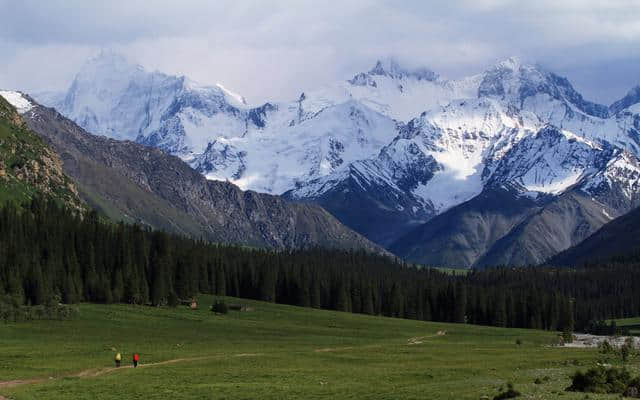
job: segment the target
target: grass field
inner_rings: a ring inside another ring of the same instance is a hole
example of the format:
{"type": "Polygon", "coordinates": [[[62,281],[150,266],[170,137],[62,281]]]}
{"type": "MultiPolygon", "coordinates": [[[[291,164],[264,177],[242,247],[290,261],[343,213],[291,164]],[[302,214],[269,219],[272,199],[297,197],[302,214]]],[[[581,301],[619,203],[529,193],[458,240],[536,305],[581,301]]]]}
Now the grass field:
{"type": "MultiPolygon", "coordinates": [[[[81,305],[79,317],[68,321],[39,321],[0,325],[0,395],[10,399],[113,399],[132,398],[157,399],[478,399],[485,395],[491,398],[509,381],[529,399],[585,399],[585,394],[563,392],[573,371],[594,365],[600,355],[593,349],[549,348],[554,334],[549,332],[421,322],[299,308],[244,300],[229,300],[249,305],[254,311],[215,315],[207,310],[211,297],[200,297],[200,310],[193,311],[186,308],[168,309],[122,305],[81,305]],[[112,360],[116,349],[121,352],[127,366],[133,351],[140,354],[142,367],[113,369],[112,360]],[[8,385],[6,381],[31,379],[27,384],[8,385]],[[535,385],[535,378],[551,377],[547,383],[535,385]]],[[[591,394],[590,399],[618,398],[591,394]]],[[[637,364],[634,360],[629,367],[637,374],[637,364]]]]}

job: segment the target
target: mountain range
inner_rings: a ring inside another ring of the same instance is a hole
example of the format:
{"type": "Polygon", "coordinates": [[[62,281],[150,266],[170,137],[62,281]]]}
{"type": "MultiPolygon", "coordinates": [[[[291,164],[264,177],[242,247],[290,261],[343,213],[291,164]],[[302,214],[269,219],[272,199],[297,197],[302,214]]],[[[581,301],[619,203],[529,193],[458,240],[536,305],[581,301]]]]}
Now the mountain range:
{"type": "Polygon", "coordinates": [[[372,69],[335,84],[304,91],[295,99],[250,106],[245,99],[220,85],[204,86],[185,78],[148,71],[107,50],[86,62],[65,93],[34,94],[35,99],[54,108],[89,132],[158,148],[181,159],[212,182],[228,181],[245,190],[282,196],[293,201],[319,204],[347,226],[401,257],[418,263],[448,266],[480,266],[506,263],[537,264],[584,240],[613,218],[625,214],[639,205],[640,153],[640,86],[609,106],[587,101],[565,78],[536,65],[525,64],[516,58],[506,59],[473,76],[449,81],[426,68],[406,68],[391,60],[377,62],[372,69]]]}
{"type": "MultiPolygon", "coordinates": [[[[42,106],[30,97],[21,93],[4,91],[0,96],[9,100],[17,109],[5,104],[25,132],[35,138],[57,163],[57,173],[67,181],[75,196],[113,220],[138,223],[149,227],[219,243],[228,243],[272,249],[290,249],[316,247],[347,249],[363,249],[374,252],[385,253],[382,249],[346,227],[320,207],[308,204],[293,203],[276,196],[241,190],[230,182],[209,181],[178,158],[155,148],[128,141],[123,141],[90,134],[54,109],[42,106]]],[[[52,185],[45,184],[31,188],[47,192],[52,185]]]]}

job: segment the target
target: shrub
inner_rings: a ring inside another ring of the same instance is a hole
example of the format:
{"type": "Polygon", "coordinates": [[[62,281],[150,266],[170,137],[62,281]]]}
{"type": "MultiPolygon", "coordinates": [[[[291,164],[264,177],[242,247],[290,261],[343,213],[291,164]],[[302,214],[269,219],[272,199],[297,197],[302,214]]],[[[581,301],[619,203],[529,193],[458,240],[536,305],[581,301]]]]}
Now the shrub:
{"type": "Polygon", "coordinates": [[[585,332],[596,335],[613,335],[617,333],[621,333],[621,330],[617,327],[616,322],[612,320],[608,326],[604,320],[591,320],[585,329],[585,332]]]}
{"type": "Polygon", "coordinates": [[[534,380],[535,385],[536,384],[541,384],[550,380],[550,378],[549,376],[545,376],[541,378],[539,377],[534,380]]]}
{"type": "Polygon", "coordinates": [[[515,343],[517,344],[515,345],[522,345],[522,340],[518,338],[515,343]]]}
{"type": "Polygon", "coordinates": [[[216,300],[211,307],[211,311],[218,314],[227,314],[228,312],[228,307],[224,300],[216,300]]]}
{"type": "Polygon", "coordinates": [[[635,357],[636,355],[635,340],[631,337],[630,337],[625,340],[625,343],[621,346],[619,351],[621,358],[623,362],[627,362],[631,357],[635,357]]]}
{"type": "Polygon", "coordinates": [[[507,388],[507,390],[495,396],[494,396],[493,400],[497,400],[510,399],[518,397],[522,394],[521,393],[515,390],[512,383],[508,383],[507,388]]]}
{"type": "Polygon", "coordinates": [[[604,354],[608,354],[614,351],[613,346],[612,347],[608,340],[604,340],[600,345],[600,352],[604,354]]]}
{"type": "Polygon", "coordinates": [[[564,344],[560,336],[555,336],[551,341],[551,346],[557,347],[555,346],[561,346],[564,344]]]}
{"type": "Polygon", "coordinates": [[[631,381],[631,377],[629,373],[626,369],[620,369],[598,367],[587,370],[585,373],[578,371],[572,376],[572,385],[566,390],[570,391],[596,393],[623,393],[631,381]]]}
{"type": "Polygon", "coordinates": [[[563,330],[562,336],[564,343],[572,343],[573,341],[573,333],[570,331],[565,330],[564,332],[563,330]]]}
{"type": "Polygon", "coordinates": [[[627,397],[636,398],[640,398],[640,377],[636,377],[638,378],[633,379],[627,386],[623,394],[623,396],[627,397]]]}
{"type": "Polygon", "coordinates": [[[0,296],[0,321],[9,322],[22,322],[32,320],[63,320],[75,317],[79,312],[77,308],[59,303],[59,297],[54,297],[46,300],[43,305],[26,306],[20,305],[16,299],[9,296],[0,296]]]}
{"type": "Polygon", "coordinates": [[[627,362],[631,354],[631,352],[630,348],[625,345],[623,345],[620,349],[620,355],[623,362],[627,362]]]}

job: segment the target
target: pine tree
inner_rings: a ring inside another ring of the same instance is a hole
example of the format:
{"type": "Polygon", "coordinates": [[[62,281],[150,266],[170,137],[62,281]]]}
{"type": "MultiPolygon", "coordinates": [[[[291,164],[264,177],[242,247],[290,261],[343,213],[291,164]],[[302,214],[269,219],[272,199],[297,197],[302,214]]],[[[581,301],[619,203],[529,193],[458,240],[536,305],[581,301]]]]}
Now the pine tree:
{"type": "Polygon", "coordinates": [[[112,297],[114,302],[120,302],[124,300],[124,296],[125,290],[123,273],[121,268],[116,268],[113,274],[112,283],[112,297]]]}
{"type": "Polygon", "coordinates": [[[372,315],[375,313],[373,299],[371,284],[367,281],[364,285],[364,289],[362,293],[363,297],[362,304],[362,312],[365,314],[372,315]]]}
{"type": "Polygon", "coordinates": [[[276,274],[274,270],[263,265],[261,269],[260,280],[260,295],[259,299],[265,301],[270,302],[274,302],[276,298],[276,274]]]}
{"type": "Polygon", "coordinates": [[[319,280],[316,276],[314,276],[311,281],[310,302],[311,307],[316,308],[321,308],[322,304],[321,299],[321,288],[319,280]]]}
{"type": "Polygon", "coordinates": [[[455,291],[455,303],[454,322],[461,323],[466,322],[466,318],[467,296],[466,287],[461,283],[457,283],[455,291]]]}
{"type": "Polygon", "coordinates": [[[335,304],[334,308],[339,311],[348,312],[350,308],[350,296],[348,292],[346,284],[343,279],[339,279],[335,286],[336,287],[335,294],[335,304]]]}
{"type": "Polygon", "coordinates": [[[216,289],[215,294],[219,296],[226,296],[226,281],[225,270],[224,266],[220,265],[218,265],[216,269],[215,284],[216,289]]]}
{"type": "Polygon", "coordinates": [[[42,276],[42,272],[39,264],[34,261],[30,262],[29,274],[27,280],[27,288],[26,292],[27,298],[29,303],[36,305],[37,304],[44,304],[47,298],[47,294],[44,281],[42,276]]]}
{"type": "Polygon", "coordinates": [[[507,324],[506,300],[504,292],[500,291],[495,295],[494,306],[494,310],[493,325],[500,327],[504,327],[508,325],[507,324]]]}

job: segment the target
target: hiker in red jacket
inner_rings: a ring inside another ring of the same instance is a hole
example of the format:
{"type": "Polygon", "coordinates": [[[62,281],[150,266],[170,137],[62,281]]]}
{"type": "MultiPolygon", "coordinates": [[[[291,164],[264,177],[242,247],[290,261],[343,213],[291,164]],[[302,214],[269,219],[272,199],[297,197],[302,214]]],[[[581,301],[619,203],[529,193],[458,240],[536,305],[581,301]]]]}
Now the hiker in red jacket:
{"type": "Polygon", "coordinates": [[[137,353],[134,353],[133,358],[133,364],[134,368],[136,368],[138,364],[139,357],[137,353]]]}

